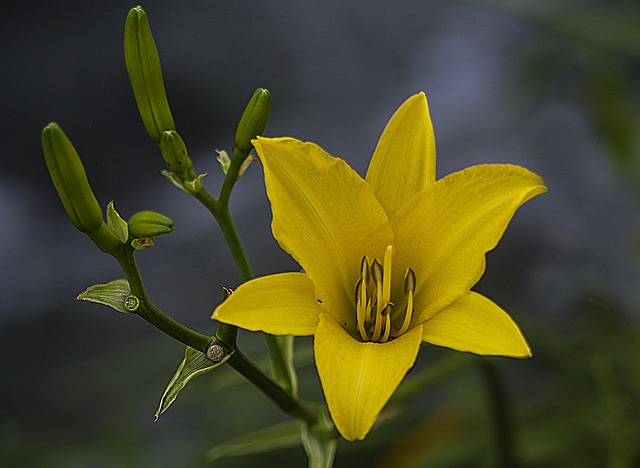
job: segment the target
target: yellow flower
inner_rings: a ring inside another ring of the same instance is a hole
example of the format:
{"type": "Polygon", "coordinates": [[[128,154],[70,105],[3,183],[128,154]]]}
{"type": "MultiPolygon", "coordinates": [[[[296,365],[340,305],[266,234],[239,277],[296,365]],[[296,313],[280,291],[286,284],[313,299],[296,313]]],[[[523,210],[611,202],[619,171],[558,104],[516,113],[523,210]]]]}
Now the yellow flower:
{"type": "Polygon", "coordinates": [[[376,418],[415,361],[422,342],[483,355],[530,357],[530,348],[515,323],[497,304],[471,290],[485,270],[485,254],[496,246],[517,208],[529,199],[546,191],[542,178],[521,167],[509,165],[483,165],[471,167],[436,181],[434,136],[425,95],[421,93],[408,99],[390,119],[376,149],[364,180],[342,160],[332,157],[316,145],[289,138],[259,138],[253,142],[264,167],[266,188],[273,212],[272,232],[282,247],[300,264],[304,271],[271,275],[244,283],[214,311],[213,318],[242,328],[279,335],[313,335],[315,359],[329,411],[341,435],[348,440],[364,439],[376,418]]]}

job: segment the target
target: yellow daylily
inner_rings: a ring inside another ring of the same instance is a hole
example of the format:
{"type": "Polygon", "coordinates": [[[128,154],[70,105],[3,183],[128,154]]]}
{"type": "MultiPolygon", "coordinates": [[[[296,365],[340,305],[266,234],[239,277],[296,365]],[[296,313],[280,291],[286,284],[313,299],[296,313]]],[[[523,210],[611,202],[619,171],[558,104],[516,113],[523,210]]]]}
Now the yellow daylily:
{"type": "Polygon", "coordinates": [[[279,244],[300,264],[304,271],[270,275],[244,283],[214,311],[213,318],[242,328],[279,335],[313,335],[315,360],[328,407],[339,433],[347,440],[363,439],[404,376],[414,364],[422,342],[483,355],[499,355],[523,358],[531,356],[529,347],[514,321],[494,302],[471,290],[485,271],[485,254],[496,246],[517,208],[529,199],[546,191],[542,178],[523,168],[511,165],[483,165],[471,167],[435,181],[435,139],[424,93],[409,98],[388,122],[376,149],[364,180],[342,160],[331,156],[316,145],[289,138],[259,138],[253,142],[264,167],[265,183],[273,214],[272,231],[279,244]]]}

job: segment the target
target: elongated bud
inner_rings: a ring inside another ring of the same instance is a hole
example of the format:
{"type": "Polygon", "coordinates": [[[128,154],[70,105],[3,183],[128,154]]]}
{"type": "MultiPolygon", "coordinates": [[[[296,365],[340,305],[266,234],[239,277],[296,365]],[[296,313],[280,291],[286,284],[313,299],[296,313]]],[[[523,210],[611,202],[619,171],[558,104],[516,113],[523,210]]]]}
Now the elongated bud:
{"type": "Polygon", "coordinates": [[[128,228],[130,237],[135,238],[145,238],[154,237],[158,235],[170,233],[174,230],[174,223],[170,218],[154,211],[144,210],[133,214],[128,221],[128,228]]]}
{"type": "Polygon", "coordinates": [[[117,234],[104,222],[101,209],[90,186],[80,158],[72,144],[60,127],[55,123],[51,123],[43,129],[42,140],[43,151],[48,169],[57,192],[70,219],[79,230],[87,234],[102,251],[114,254],[122,245],[117,234]]]}
{"type": "Polygon", "coordinates": [[[269,121],[271,104],[271,97],[269,91],[263,88],[258,88],[254,93],[242,116],[238,125],[234,141],[234,145],[242,154],[247,155],[253,147],[251,140],[262,134],[265,130],[269,121]]]}
{"type": "Polygon", "coordinates": [[[170,171],[174,173],[181,181],[190,181],[196,179],[196,175],[191,161],[189,157],[185,143],[178,133],[174,130],[169,130],[162,133],[159,146],[164,160],[170,171]]]}
{"type": "Polygon", "coordinates": [[[125,23],[125,35],[124,44],[125,60],[131,84],[140,114],[146,129],[151,138],[159,144],[163,131],[175,129],[175,127],[166,95],[158,52],[152,35],[147,16],[142,7],[138,6],[130,10],[125,23]]]}
{"type": "Polygon", "coordinates": [[[85,171],[79,156],[72,144],[60,127],[55,123],[51,123],[43,129],[42,138],[42,145],[46,162],[52,181],[68,215],[75,226],[81,231],[87,233],[93,232],[100,228],[103,222],[102,212],[97,200],[93,193],[88,181],[85,171]]]}

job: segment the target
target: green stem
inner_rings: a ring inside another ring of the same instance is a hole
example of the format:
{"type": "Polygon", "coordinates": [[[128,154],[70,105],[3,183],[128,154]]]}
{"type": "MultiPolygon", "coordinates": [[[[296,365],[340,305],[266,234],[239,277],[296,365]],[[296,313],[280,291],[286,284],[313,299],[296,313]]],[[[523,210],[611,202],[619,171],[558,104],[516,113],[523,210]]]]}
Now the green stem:
{"type": "Polygon", "coordinates": [[[231,163],[227,172],[225,179],[221,188],[218,200],[221,205],[228,207],[231,193],[232,190],[239,177],[239,172],[244,160],[248,157],[248,153],[243,152],[234,147],[232,154],[231,163]]]}
{"type": "MultiPolygon", "coordinates": [[[[210,212],[216,220],[221,230],[234,259],[237,268],[243,282],[248,281],[253,278],[253,272],[245,250],[233,221],[229,208],[231,192],[238,179],[240,167],[248,155],[234,147],[231,164],[227,172],[218,200],[203,189],[195,196],[210,212]]],[[[300,417],[292,411],[299,411],[301,407],[292,396],[295,391],[296,383],[295,371],[291,367],[286,365],[287,361],[281,344],[275,336],[264,334],[276,379],[284,385],[282,387],[257,370],[238,349],[230,361],[231,365],[276,401],[278,405],[286,411],[300,417]],[[287,409],[291,401],[296,402],[292,410],[287,409]]],[[[230,348],[234,350],[237,333],[237,327],[221,323],[216,332],[216,338],[230,348]]],[[[308,420],[305,416],[301,418],[308,420]]]]}
{"type": "Polygon", "coordinates": [[[318,421],[319,414],[306,407],[298,400],[278,385],[253,365],[250,361],[237,347],[234,353],[228,362],[235,370],[249,380],[278,405],[283,411],[312,425],[318,421]]]}
{"type": "Polygon", "coordinates": [[[503,379],[497,367],[493,362],[484,359],[479,363],[479,367],[486,386],[489,397],[492,415],[494,429],[496,448],[498,459],[498,466],[505,468],[515,468],[519,466],[515,452],[514,435],[514,429],[509,414],[509,400],[503,379]]]}
{"type": "Polygon", "coordinates": [[[223,203],[213,198],[207,191],[203,189],[195,196],[207,209],[215,218],[220,227],[226,242],[229,247],[242,280],[247,281],[253,277],[253,273],[245,251],[230,213],[227,198],[227,203],[223,203]]]}
{"type": "MultiPolygon", "coordinates": [[[[230,166],[221,190],[219,201],[215,199],[204,189],[194,196],[210,211],[218,223],[231,252],[243,283],[253,278],[253,272],[244,248],[239,236],[231,215],[228,204],[231,191],[237,179],[237,175],[242,162],[246,156],[239,153],[235,148],[230,166]]],[[[296,377],[290,368],[286,366],[285,352],[276,337],[264,333],[264,338],[267,344],[271,361],[274,368],[276,378],[283,383],[286,388],[293,392],[295,388],[296,377]]],[[[221,323],[216,333],[216,337],[230,347],[234,348],[237,328],[221,323]]]]}
{"type": "Polygon", "coordinates": [[[152,303],[148,296],[144,287],[140,273],[134,258],[133,253],[130,249],[126,249],[115,255],[123,270],[128,280],[132,293],[140,300],[140,304],[134,312],[163,332],[186,345],[202,352],[206,353],[208,347],[212,341],[212,337],[197,332],[187,327],[165,314],[152,303]]]}

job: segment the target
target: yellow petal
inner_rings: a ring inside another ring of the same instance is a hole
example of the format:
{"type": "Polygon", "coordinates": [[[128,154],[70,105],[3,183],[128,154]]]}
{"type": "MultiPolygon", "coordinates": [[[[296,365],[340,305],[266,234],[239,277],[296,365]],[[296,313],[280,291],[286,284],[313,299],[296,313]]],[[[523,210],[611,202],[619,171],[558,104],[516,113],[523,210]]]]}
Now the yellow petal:
{"type": "Polygon", "coordinates": [[[254,331],[261,331],[276,335],[292,335],[303,336],[313,334],[318,324],[318,315],[323,312],[315,298],[313,283],[302,273],[282,273],[254,279],[243,284],[239,287],[214,311],[212,318],[218,321],[254,331]]]}
{"type": "Polygon", "coordinates": [[[436,345],[446,347],[460,351],[470,352],[482,355],[496,355],[523,358],[531,356],[530,348],[517,325],[504,310],[487,298],[474,292],[470,292],[445,308],[423,324],[423,340],[436,345]]]}
{"type": "Polygon", "coordinates": [[[518,207],[531,198],[546,191],[543,181],[540,177],[521,167],[508,165],[483,165],[469,168],[445,177],[412,198],[391,220],[396,237],[396,264],[398,269],[410,267],[416,272],[415,308],[414,323],[421,323],[464,294],[479,280],[485,269],[485,254],[496,246],[518,207]]]}
{"type": "Polygon", "coordinates": [[[322,301],[322,306],[338,320],[355,330],[354,287],[359,275],[362,256],[382,257],[386,246],[393,243],[393,235],[386,216],[367,183],[342,160],[332,157],[315,144],[301,142],[291,138],[259,138],[253,141],[258,154],[264,166],[266,187],[273,214],[272,231],[282,248],[291,254],[302,267],[316,287],[316,297],[322,301]]]}
{"type": "Polygon", "coordinates": [[[344,438],[351,441],[363,438],[368,434],[378,415],[415,361],[420,345],[423,327],[418,326],[395,340],[383,344],[357,341],[327,314],[321,314],[319,323],[314,339],[314,349],[316,364],[329,410],[336,427],[344,438]]]}
{"type": "Polygon", "coordinates": [[[408,99],[396,112],[389,121],[379,141],[369,166],[366,178],[389,218],[410,198],[430,184],[435,183],[436,164],[435,139],[425,94],[420,93],[408,99]]]}

